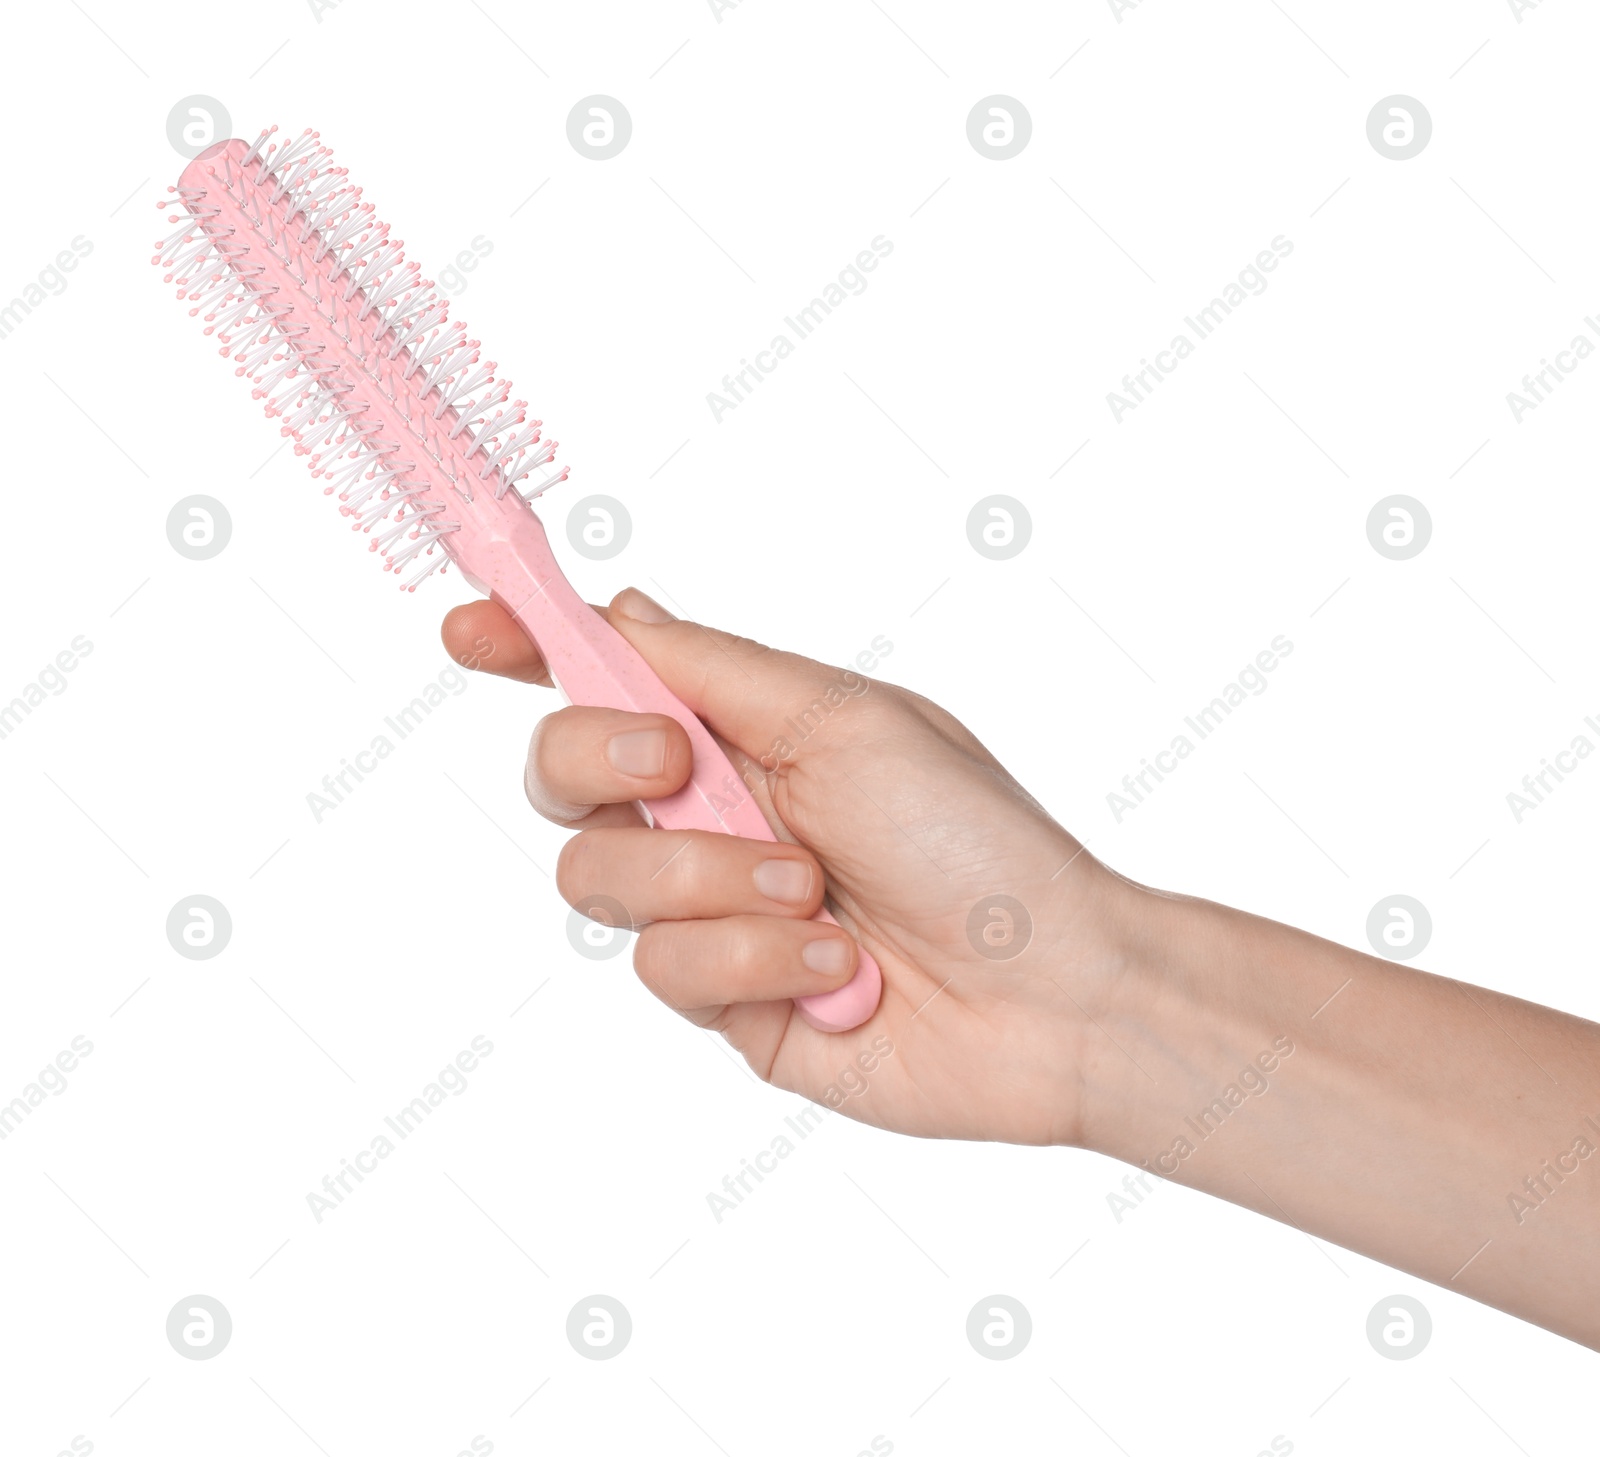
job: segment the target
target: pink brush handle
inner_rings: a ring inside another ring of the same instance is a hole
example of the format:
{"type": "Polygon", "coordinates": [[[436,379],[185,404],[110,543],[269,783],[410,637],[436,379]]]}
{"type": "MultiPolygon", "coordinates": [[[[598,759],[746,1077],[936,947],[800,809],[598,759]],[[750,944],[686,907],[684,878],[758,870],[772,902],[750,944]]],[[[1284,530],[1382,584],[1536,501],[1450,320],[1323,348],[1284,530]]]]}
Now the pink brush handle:
{"type": "MultiPolygon", "coordinates": [[[[632,646],[580,598],[556,566],[540,523],[530,510],[506,512],[495,535],[494,552],[471,552],[463,573],[511,614],[535,642],[560,690],[572,703],[668,715],[685,728],[693,750],[692,778],[674,795],[644,804],[654,823],[660,827],[731,833],[750,840],[773,842],[776,838],[755,798],[702,722],[660,681],[632,646]]],[[[849,1030],[867,1021],[879,1005],[881,969],[865,947],[860,947],[857,970],[849,984],[835,991],[797,999],[796,1007],[811,1026],[830,1032],[849,1030]]],[[[838,924],[824,907],[812,919],[838,924]]]]}

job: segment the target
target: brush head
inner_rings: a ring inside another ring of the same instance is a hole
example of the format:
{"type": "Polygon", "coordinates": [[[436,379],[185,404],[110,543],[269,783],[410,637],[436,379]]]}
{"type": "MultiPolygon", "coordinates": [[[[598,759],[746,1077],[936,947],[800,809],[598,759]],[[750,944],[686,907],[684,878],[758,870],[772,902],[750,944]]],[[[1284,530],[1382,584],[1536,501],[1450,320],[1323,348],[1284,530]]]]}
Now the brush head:
{"type": "Polygon", "coordinates": [[[527,502],[568,475],[552,465],[556,442],[541,439],[541,421],[532,418],[462,323],[450,320],[447,302],[404,251],[313,130],[287,142],[274,141],[275,126],[249,144],[237,139],[214,144],[193,159],[163,202],[179,230],[157,244],[156,263],[237,368],[330,493],[407,591],[453,559],[473,578],[475,561],[492,556],[496,544],[527,532],[532,514],[527,502]]]}

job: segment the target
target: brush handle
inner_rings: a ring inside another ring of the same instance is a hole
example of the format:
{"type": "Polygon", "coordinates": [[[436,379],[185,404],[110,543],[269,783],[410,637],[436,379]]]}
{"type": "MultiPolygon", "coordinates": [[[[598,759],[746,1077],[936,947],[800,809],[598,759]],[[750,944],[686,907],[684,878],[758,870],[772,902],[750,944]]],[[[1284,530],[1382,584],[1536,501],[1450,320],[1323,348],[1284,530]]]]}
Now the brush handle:
{"type": "MultiPolygon", "coordinates": [[[[653,824],[663,828],[730,833],[750,840],[772,842],[777,839],[748,787],[701,720],[661,682],[637,651],[579,597],[555,565],[540,525],[531,510],[524,513],[538,539],[518,524],[494,554],[495,573],[463,572],[519,622],[540,651],[558,689],[570,703],[668,715],[686,731],[693,750],[693,769],[689,781],[671,797],[642,803],[653,824]]],[[[872,955],[860,944],[854,979],[838,990],[797,999],[796,1007],[809,1025],[830,1033],[849,1030],[867,1021],[877,1008],[881,989],[881,970],[872,955]]],[[[812,919],[836,925],[835,919],[824,907],[812,919]]]]}

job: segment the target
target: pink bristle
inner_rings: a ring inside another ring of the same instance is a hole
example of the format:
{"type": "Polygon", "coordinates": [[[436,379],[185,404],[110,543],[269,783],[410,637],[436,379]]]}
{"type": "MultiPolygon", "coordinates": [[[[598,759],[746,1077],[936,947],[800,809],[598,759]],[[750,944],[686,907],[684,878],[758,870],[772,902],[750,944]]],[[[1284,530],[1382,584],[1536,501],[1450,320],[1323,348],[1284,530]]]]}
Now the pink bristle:
{"type": "Polygon", "coordinates": [[[528,427],[525,400],[504,407],[511,391],[462,324],[449,318],[448,303],[412,261],[313,130],[282,140],[273,126],[250,145],[235,140],[209,148],[189,165],[173,192],[186,211],[169,213],[179,232],[159,243],[154,260],[213,337],[286,436],[360,531],[390,520],[368,543],[390,571],[421,567],[401,584],[408,591],[449,559],[452,509],[482,491],[493,501],[508,497],[514,508],[567,476],[549,465],[555,442],[541,443],[537,421],[528,427]],[[513,484],[537,466],[542,476],[518,489],[513,484]],[[346,506],[350,493],[371,505],[346,506]]]}

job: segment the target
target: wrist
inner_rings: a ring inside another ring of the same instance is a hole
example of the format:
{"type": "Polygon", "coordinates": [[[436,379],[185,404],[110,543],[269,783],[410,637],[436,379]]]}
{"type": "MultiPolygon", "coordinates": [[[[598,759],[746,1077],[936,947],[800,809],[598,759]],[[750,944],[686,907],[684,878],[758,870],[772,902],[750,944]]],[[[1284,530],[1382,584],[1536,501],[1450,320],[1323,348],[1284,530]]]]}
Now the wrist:
{"type": "Polygon", "coordinates": [[[1142,887],[1108,871],[1104,902],[1112,952],[1092,1003],[1084,1003],[1088,1019],[1081,1045],[1080,1146],[1147,1168],[1166,1177],[1181,1176],[1179,1152],[1197,1137],[1186,1120],[1242,1081],[1256,1089],[1276,1072],[1288,1027],[1273,1025],[1281,989],[1270,986],[1271,934],[1296,932],[1211,902],[1142,887]]]}

